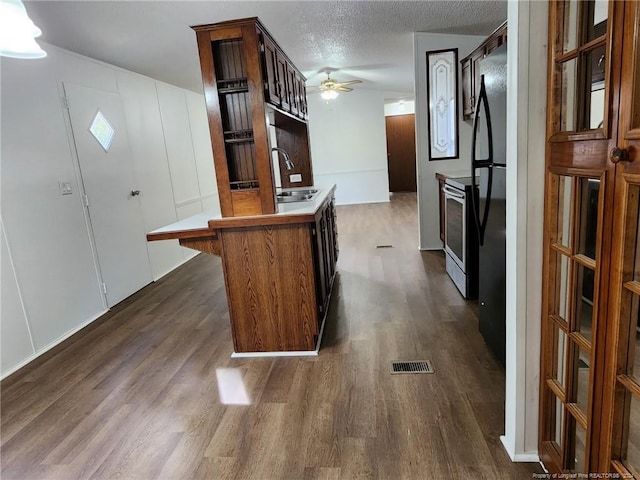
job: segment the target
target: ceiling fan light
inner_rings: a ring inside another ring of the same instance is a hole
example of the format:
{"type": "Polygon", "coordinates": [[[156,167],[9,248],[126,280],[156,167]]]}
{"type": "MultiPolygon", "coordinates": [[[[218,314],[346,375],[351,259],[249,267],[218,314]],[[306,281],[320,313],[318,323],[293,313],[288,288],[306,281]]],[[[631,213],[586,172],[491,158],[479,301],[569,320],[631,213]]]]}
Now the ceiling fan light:
{"type": "Polygon", "coordinates": [[[321,92],[321,97],[325,100],[333,100],[337,98],[339,94],[336,90],[325,90],[321,92]]]}
{"type": "Polygon", "coordinates": [[[47,55],[35,41],[34,38],[40,36],[42,32],[32,21],[28,16],[25,8],[20,0],[0,0],[0,56],[28,59],[29,58],[41,58],[47,55]]]}

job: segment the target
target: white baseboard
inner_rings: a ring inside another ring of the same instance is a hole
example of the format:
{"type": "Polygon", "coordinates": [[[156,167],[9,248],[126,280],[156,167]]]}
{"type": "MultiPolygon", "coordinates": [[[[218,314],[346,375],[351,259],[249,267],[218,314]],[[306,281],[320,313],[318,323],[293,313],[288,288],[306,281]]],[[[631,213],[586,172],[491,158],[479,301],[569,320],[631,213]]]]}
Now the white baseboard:
{"type": "Polygon", "coordinates": [[[509,456],[512,462],[535,463],[541,462],[537,451],[533,451],[527,452],[517,453],[511,450],[511,446],[507,442],[506,438],[503,434],[500,438],[502,444],[505,450],[509,456]]]}
{"type": "Polygon", "coordinates": [[[372,204],[385,203],[390,203],[389,199],[385,200],[374,200],[368,201],[348,202],[344,202],[338,203],[337,199],[336,201],[336,206],[360,205],[372,204]]]}
{"type": "Polygon", "coordinates": [[[109,311],[106,309],[78,326],[67,332],[57,339],[50,343],[8,370],[9,371],[4,372],[0,378],[2,380],[14,373],[48,351],[61,343],[99,318],[109,311]]]}
{"type": "Polygon", "coordinates": [[[312,356],[318,356],[318,349],[313,351],[285,351],[263,352],[233,352],[230,358],[245,358],[268,357],[289,357],[312,356]]]}

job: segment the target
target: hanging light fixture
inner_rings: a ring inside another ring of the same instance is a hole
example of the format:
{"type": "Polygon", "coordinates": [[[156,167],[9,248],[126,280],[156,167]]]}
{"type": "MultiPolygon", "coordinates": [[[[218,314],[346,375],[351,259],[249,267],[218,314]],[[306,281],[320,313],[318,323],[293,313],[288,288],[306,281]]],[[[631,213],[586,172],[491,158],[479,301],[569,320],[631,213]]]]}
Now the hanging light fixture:
{"type": "Polygon", "coordinates": [[[323,90],[321,93],[321,98],[322,98],[327,101],[336,99],[339,93],[335,90],[323,90]]]}
{"type": "Polygon", "coordinates": [[[41,30],[38,28],[28,16],[25,8],[21,0],[0,0],[0,56],[4,56],[14,58],[27,59],[42,58],[46,56],[46,52],[38,45],[34,39],[42,34],[41,30]]]}

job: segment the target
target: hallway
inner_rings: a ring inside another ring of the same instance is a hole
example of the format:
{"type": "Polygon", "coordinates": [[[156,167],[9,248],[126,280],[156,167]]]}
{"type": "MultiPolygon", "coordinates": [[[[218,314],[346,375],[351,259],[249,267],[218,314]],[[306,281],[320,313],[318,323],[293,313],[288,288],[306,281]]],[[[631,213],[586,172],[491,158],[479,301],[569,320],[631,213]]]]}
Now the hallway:
{"type": "Polygon", "coordinates": [[[531,479],[534,472],[543,472],[538,464],[512,464],[500,443],[504,410],[504,372],[491,355],[477,329],[476,305],[463,299],[444,271],[444,254],[417,250],[416,194],[394,194],[390,203],[337,206],[340,254],[333,296],[319,357],[231,359],[232,345],[220,258],[202,254],[113,308],[109,313],[1,383],[2,479],[12,479],[253,479],[531,479]],[[434,375],[390,375],[392,360],[432,360],[434,375]]]}

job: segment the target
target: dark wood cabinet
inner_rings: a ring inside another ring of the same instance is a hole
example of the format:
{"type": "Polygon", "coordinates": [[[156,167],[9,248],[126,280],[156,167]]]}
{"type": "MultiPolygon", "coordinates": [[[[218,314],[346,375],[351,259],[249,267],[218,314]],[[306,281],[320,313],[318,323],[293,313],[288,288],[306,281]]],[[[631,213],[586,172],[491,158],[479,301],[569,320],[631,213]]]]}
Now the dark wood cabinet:
{"type": "Polygon", "coordinates": [[[280,98],[278,76],[277,50],[275,45],[271,39],[263,34],[261,34],[263,57],[263,64],[265,80],[265,100],[274,105],[279,106],[281,102],[280,98]]]}
{"type": "Polygon", "coordinates": [[[221,256],[235,353],[251,355],[260,352],[312,352],[319,347],[319,337],[326,314],[336,269],[337,253],[337,234],[333,199],[335,187],[316,186],[316,195],[311,202],[278,207],[274,183],[274,148],[279,152],[279,167],[282,188],[312,186],[313,179],[308,130],[305,78],[290,61],[256,17],[193,27],[196,31],[222,216],[209,219],[206,225],[193,226],[203,220],[193,217],[148,234],[147,240],[178,239],[182,246],[221,256]],[[285,165],[285,151],[294,165],[285,165]]]}
{"type": "Polygon", "coordinates": [[[328,308],[329,299],[335,276],[338,253],[337,228],[335,213],[335,201],[332,195],[325,203],[316,216],[316,221],[311,227],[314,240],[314,255],[316,286],[316,291],[318,303],[319,320],[321,322],[328,308]]]}
{"type": "Polygon", "coordinates": [[[334,188],[330,188],[315,212],[303,217],[269,216],[262,219],[229,219],[213,220],[208,223],[219,236],[235,352],[312,351],[319,347],[318,342],[327,313],[336,272],[338,249],[334,202],[334,188]]]}
{"type": "Polygon", "coordinates": [[[472,120],[474,115],[477,96],[480,86],[480,78],[479,61],[499,47],[507,41],[507,23],[505,22],[499,27],[480,45],[464,58],[461,60],[462,80],[462,94],[463,120],[472,120]]]}
{"type": "MultiPolygon", "coordinates": [[[[278,136],[286,145],[294,145],[299,149],[305,146],[307,151],[294,161],[304,178],[296,186],[312,185],[306,111],[300,116],[300,94],[298,80],[302,83],[306,80],[280,48],[257,17],[192,27],[196,32],[201,66],[222,216],[236,216],[270,214],[276,213],[275,191],[270,126],[279,129],[278,136]],[[294,118],[293,122],[268,123],[266,119],[274,111],[294,118]],[[288,130],[282,125],[291,126],[288,130]]],[[[286,146],[278,143],[278,147],[286,150],[286,146]]]]}
{"type": "Polygon", "coordinates": [[[278,51],[277,54],[277,74],[280,102],[280,106],[283,110],[288,112],[290,109],[289,86],[288,77],[288,66],[287,61],[282,52],[278,51]]]}

